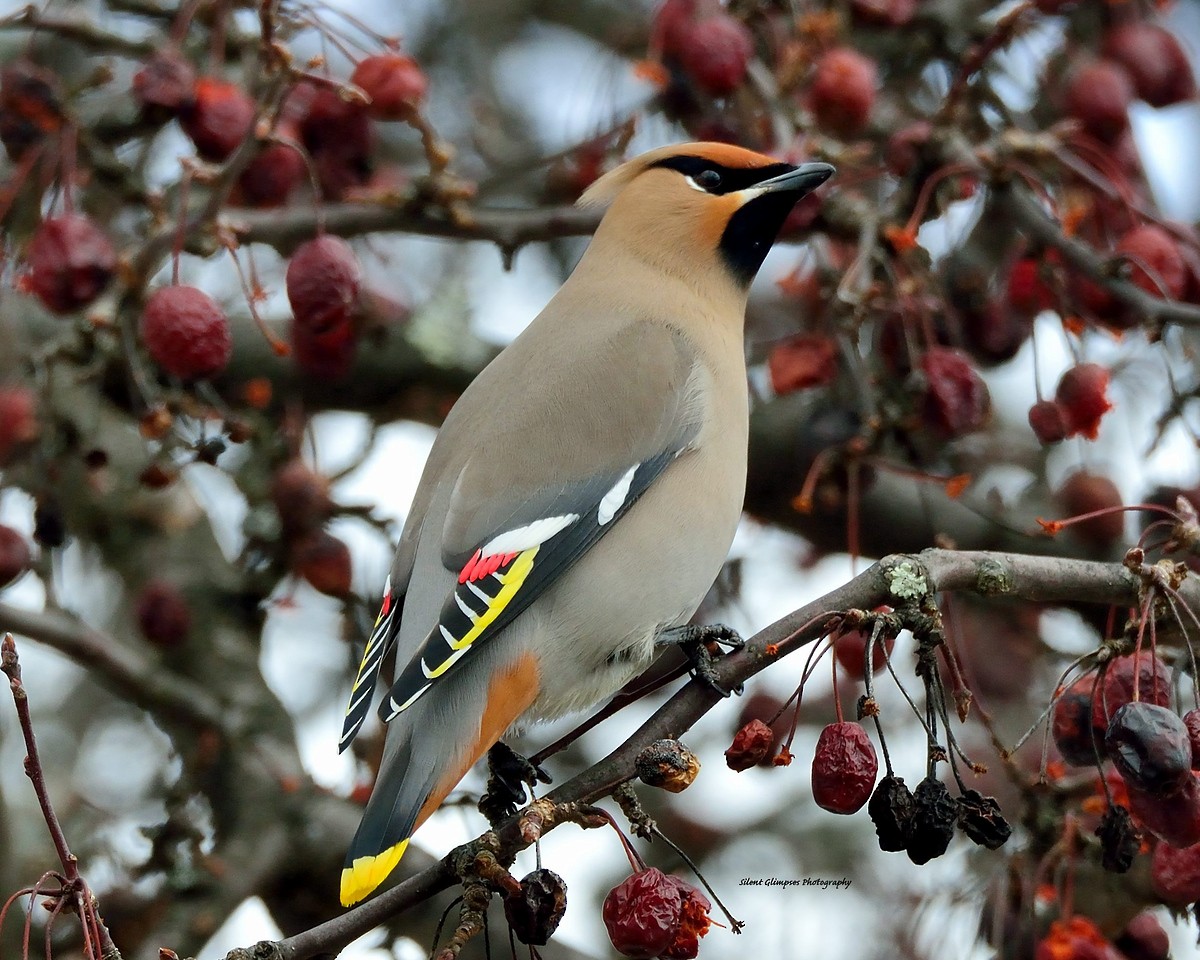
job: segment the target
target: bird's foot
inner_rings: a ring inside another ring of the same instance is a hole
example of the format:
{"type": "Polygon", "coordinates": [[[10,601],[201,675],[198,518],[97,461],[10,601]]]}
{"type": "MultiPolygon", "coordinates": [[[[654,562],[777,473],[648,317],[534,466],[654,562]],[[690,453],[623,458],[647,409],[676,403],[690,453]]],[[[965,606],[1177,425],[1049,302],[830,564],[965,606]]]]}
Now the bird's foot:
{"type": "Polygon", "coordinates": [[[489,777],[486,791],[479,801],[478,808],[493,826],[513,815],[519,807],[525,803],[527,795],[532,796],[537,783],[552,784],[552,778],[541,767],[515,752],[503,742],[497,742],[488,751],[487,758],[489,777]]]}
{"type": "Polygon", "coordinates": [[[697,625],[689,624],[666,629],[658,635],[655,642],[659,646],[677,645],[681,648],[690,661],[692,675],[700,679],[723,697],[728,697],[733,693],[741,694],[743,687],[739,684],[731,690],[724,689],[713,668],[716,651],[712,648],[723,646],[732,651],[745,647],[745,641],[735,630],[723,624],[697,625]]]}

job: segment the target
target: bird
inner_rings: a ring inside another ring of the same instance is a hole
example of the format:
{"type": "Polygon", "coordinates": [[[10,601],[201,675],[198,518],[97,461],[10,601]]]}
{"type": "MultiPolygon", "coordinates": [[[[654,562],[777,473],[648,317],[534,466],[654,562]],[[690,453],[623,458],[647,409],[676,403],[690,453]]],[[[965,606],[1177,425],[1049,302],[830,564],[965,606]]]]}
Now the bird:
{"type": "Polygon", "coordinates": [[[723,566],[741,514],[746,480],[749,405],[743,330],[749,287],[795,203],[835,173],[827,163],[790,164],[740,146],[703,142],[670,145],[643,153],[598,178],[580,197],[580,205],[607,209],[574,270],[544,309],[469,385],[446,416],[427,460],[384,588],[381,607],[354,681],[339,746],[345,751],[369,715],[383,660],[394,650],[395,675],[377,710],[386,725],[382,763],[341,874],[341,902],[348,907],[370,895],[399,863],[413,833],[483,755],[507,734],[586,709],[609,697],[648,666],[671,639],[693,637],[686,626],[723,566]]]}

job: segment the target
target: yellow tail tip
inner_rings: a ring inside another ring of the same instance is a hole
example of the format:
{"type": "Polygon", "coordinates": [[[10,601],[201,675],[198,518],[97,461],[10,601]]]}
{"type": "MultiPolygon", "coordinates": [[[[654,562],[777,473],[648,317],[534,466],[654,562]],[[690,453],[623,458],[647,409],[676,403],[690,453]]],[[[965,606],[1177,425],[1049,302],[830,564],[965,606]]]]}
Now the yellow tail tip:
{"type": "Polygon", "coordinates": [[[362,900],[375,890],[387,877],[400,861],[409,842],[407,839],[375,855],[356,858],[351,865],[343,869],[341,876],[340,897],[342,905],[348,907],[362,900]]]}

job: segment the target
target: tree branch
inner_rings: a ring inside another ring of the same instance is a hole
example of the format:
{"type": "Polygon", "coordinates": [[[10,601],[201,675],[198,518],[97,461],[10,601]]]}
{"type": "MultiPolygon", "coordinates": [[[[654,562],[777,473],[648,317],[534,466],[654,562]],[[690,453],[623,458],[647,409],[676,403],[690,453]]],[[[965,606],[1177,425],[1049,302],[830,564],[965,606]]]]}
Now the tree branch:
{"type": "Polygon", "coordinates": [[[0,630],[9,631],[47,645],[92,671],[116,693],[153,714],[193,726],[210,727],[230,734],[228,710],[204,689],[112,638],[63,613],[47,611],[35,612],[0,603],[0,630]]]}
{"type": "MultiPolygon", "coordinates": [[[[849,609],[870,609],[882,603],[896,603],[899,596],[914,601],[942,592],[964,592],[992,598],[1004,597],[1043,602],[1088,602],[1125,605],[1137,602],[1143,584],[1140,576],[1121,564],[981,551],[965,552],[931,549],[916,555],[891,555],[844,585],[770,625],[750,639],[744,648],[714,663],[717,680],[727,688],[743,682],[775,662],[826,634],[831,618],[849,609]]],[[[251,948],[232,951],[225,960],[306,960],[319,954],[335,952],[389,918],[451,886],[455,881],[453,852],[440,862],[349,912],[298,935],[276,942],[263,941],[251,948]]],[[[614,752],[546,796],[545,802],[560,804],[597,801],[634,776],[636,756],[655,740],[679,737],[722,700],[709,685],[694,681],[685,685],[614,752]]],[[[501,840],[508,852],[522,849],[532,842],[519,836],[519,815],[500,827],[501,840]]],[[[1200,579],[1189,575],[1180,592],[1191,605],[1200,604],[1200,579]]]]}
{"type": "Polygon", "coordinates": [[[138,39],[106,31],[88,18],[73,16],[55,17],[41,11],[37,6],[30,4],[20,10],[0,19],[0,31],[24,30],[53,35],[75,42],[87,49],[98,53],[121,54],[140,58],[152,53],[157,45],[150,39],[138,39]]]}

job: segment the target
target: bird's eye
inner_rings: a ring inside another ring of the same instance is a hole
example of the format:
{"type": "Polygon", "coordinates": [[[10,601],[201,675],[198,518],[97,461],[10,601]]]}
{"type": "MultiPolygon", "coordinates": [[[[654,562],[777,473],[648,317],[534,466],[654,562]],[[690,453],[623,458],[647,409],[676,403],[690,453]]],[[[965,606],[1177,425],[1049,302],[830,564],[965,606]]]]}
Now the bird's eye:
{"type": "Polygon", "coordinates": [[[713,169],[704,169],[695,176],[695,182],[704,189],[710,191],[717,189],[721,185],[722,180],[720,173],[713,169]]]}

